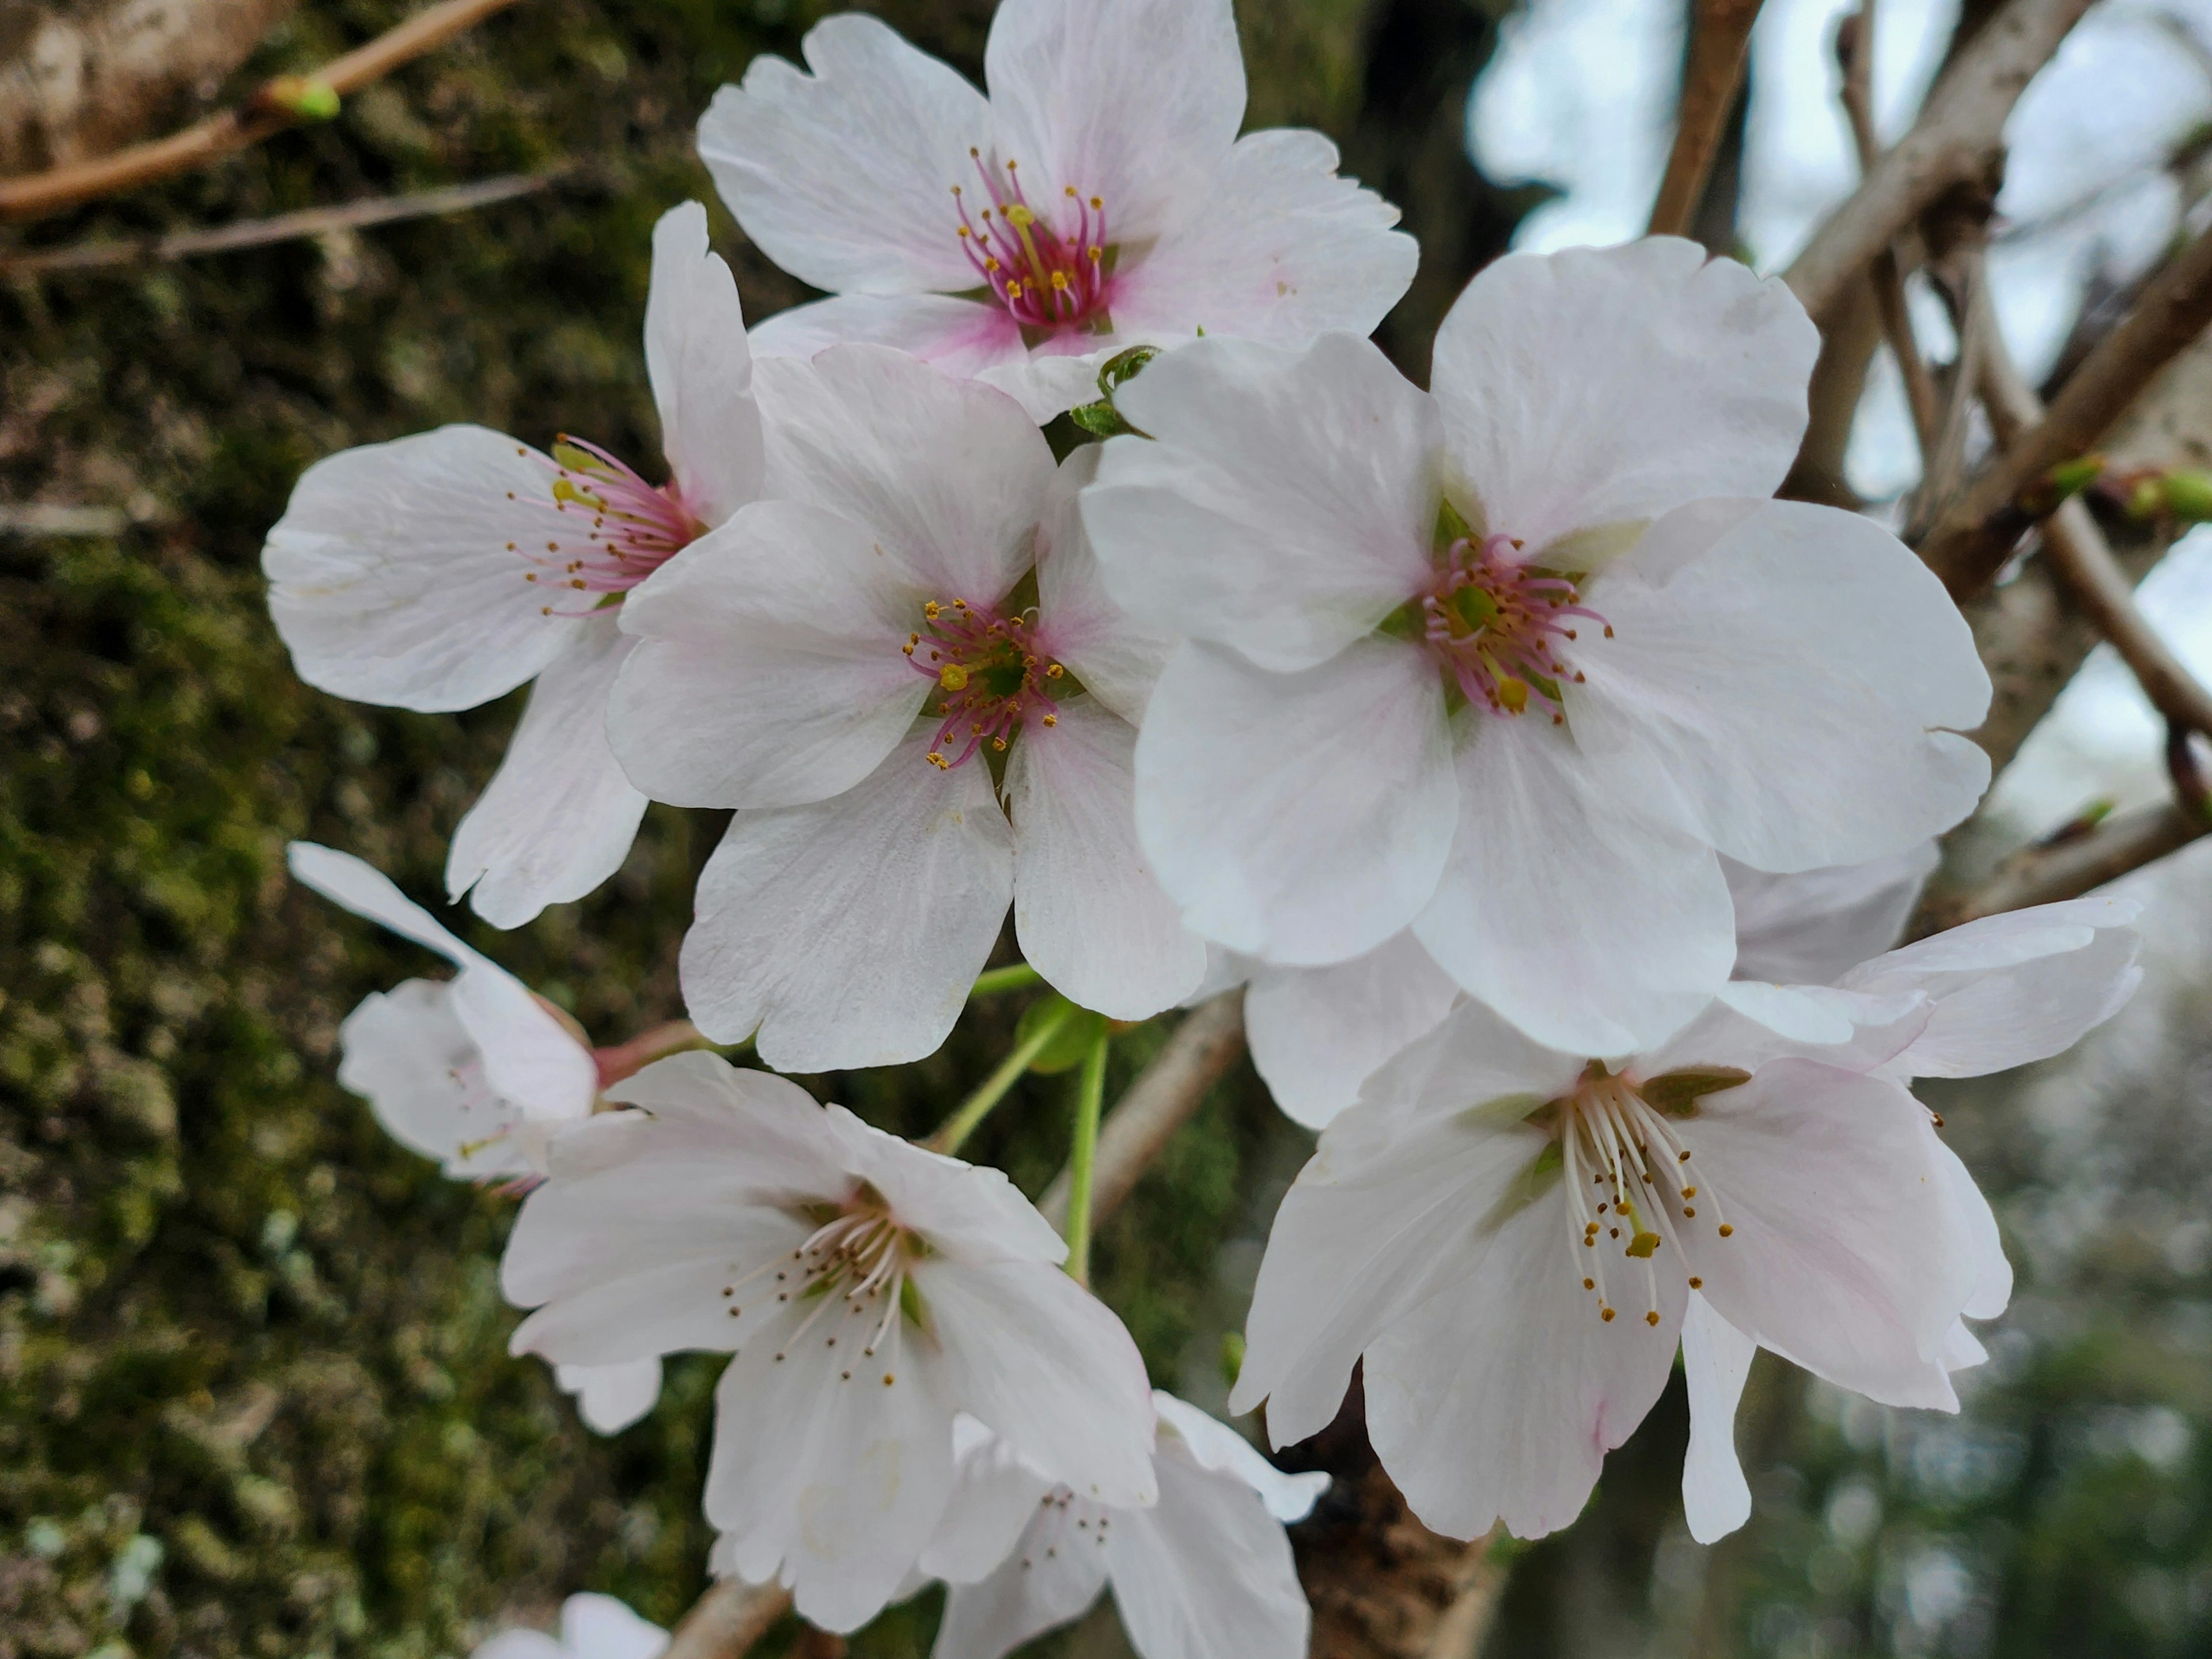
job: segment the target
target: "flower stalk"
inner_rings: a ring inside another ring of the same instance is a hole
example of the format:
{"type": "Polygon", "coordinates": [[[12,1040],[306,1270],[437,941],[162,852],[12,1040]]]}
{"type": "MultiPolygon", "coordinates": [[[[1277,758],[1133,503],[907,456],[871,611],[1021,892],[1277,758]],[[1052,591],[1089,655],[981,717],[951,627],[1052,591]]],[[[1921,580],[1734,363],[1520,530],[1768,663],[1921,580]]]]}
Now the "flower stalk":
{"type": "Polygon", "coordinates": [[[958,1148],[1060,1032],[1063,1024],[1079,1012],[1072,1004],[1044,1018],[925,1144],[930,1150],[950,1155],[958,1148]]]}
{"type": "Polygon", "coordinates": [[[1094,1170],[1102,1112],[1109,1036],[1103,1028],[1094,1039],[1083,1061],[1077,1092],[1074,1134],[1070,1162],[1070,1194],[1066,1232],[1069,1250],[1065,1270],[1079,1284],[1088,1286],[1094,1170]]]}

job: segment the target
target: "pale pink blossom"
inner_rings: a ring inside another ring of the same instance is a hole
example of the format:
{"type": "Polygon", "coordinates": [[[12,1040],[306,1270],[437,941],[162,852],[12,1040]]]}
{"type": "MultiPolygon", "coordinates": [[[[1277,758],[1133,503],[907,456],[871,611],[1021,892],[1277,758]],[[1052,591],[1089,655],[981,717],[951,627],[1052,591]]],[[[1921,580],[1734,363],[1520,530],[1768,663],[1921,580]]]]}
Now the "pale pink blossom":
{"type": "Polygon", "coordinates": [[[586,1593],[569,1596],[562,1605],[558,1637],[532,1629],[513,1628],[501,1632],[474,1648],[470,1659],[657,1659],[669,1644],[669,1632],[640,1617],[621,1601],[602,1595],[586,1593]]]}

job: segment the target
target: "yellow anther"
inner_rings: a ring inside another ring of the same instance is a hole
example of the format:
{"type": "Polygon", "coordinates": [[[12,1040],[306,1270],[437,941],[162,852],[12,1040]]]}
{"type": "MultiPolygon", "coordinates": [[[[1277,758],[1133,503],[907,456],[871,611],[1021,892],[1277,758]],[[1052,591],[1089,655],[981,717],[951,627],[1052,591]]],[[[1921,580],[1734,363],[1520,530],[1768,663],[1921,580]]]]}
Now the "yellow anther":
{"type": "Polygon", "coordinates": [[[1048,665],[1046,670],[1046,677],[1053,678],[1059,678],[1063,677],[1064,672],[1062,665],[1055,662],[1048,665]]]}
{"type": "Polygon", "coordinates": [[[1506,676],[1498,681],[1498,696],[1502,706],[1516,715],[1525,711],[1528,698],[1528,685],[1516,677],[1506,676]]]}
{"type": "Polygon", "coordinates": [[[1606,1322],[1610,1322],[1616,1317],[1616,1310],[1609,1307],[1605,1307],[1601,1310],[1601,1319],[1606,1322]]]}
{"type": "Polygon", "coordinates": [[[1073,185],[1065,186],[1065,195],[1072,199],[1076,198],[1077,192],[1073,185]]]}
{"type": "Polygon", "coordinates": [[[939,679],[940,686],[948,690],[956,691],[964,690],[969,680],[969,671],[958,663],[948,663],[939,670],[939,679]]]}
{"type": "Polygon", "coordinates": [[[1626,1249],[1625,1254],[1632,1257],[1650,1257],[1661,1243],[1660,1236],[1654,1232],[1638,1231],[1626,1249]]]}
{"type": "Polygon", "coordinates": [[[1734,1230],[1731,1224],[1723,1223],[1717,1229],[1719,1236],[1723,1237],[1732,1237],[1734,1230]]]}
{"type": "Polygon", "coordinates": [[[1657,1310],[1654,1310],[1647,1312],[1645,1317],[1647,1324],[1656,1328],[1661,1322],[1661,1316],[1657,1310]]]}
{"type": "Polygon", "coordinates": [[[1042,724],[1048,728],[1056,726],[1057,721],[1057,715],[1050,713],[1042,716],[1042,724]]]}
{"type": "Polygon", "coordinates": [[[1701,1277],[1692,1276],[1688,1279],[1689,1287],[1693,1290],[1702,1289],[1703,1281],[1701,1277]]]}
{"type": "Polygon", "coordinates": [[[1068,286],[1068,279],[1065,272],[1056,270],[1051,273],[1051,284],[1055,290],[1065,290],[1068,286]]]}
{"type": "Polygon", "coordinates": [[[1094,210],[1103,210],[1103,198],[1093,195],[1090,199],[1090,206],[1094,210]]]}
{"type": "Polygon", "coordinates": [[[940,616],[941,607],[936,600],[930,600],[925,604],[924,613],[927,619],[935,620],[940,616]]]}
{"type": "Polygon", "coordinates": [[[988,256],[985,261],[986,272],[995,273],[1001,269],[1000,263],[995,256],[988,256]]]}

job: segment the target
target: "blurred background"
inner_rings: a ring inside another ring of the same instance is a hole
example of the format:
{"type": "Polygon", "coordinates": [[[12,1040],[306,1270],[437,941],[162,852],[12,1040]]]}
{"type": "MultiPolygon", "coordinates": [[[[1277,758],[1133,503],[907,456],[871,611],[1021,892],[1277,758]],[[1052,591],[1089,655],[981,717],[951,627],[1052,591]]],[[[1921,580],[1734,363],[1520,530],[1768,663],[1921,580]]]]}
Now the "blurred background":
{"type": "MultiPolygon", "coordinates": [[[[359,853],[433,896],[453,826],[497,760],[520,701],[436,718],[339,703],[298,684],[265,618],[257,554],[300,471],[330,451],[451,421],[478,421],[542,444],[567,429],[635,455],[654,450],[638,337],[653,219],[709,186],[690,135],[713,89],[836,7],[810,0],[528,0],[301,126],[212,167],[0,235],[0,1659],[447,1655],[589,1588],[672,1623],[699,1592],[708,1537],[698,1508],[716,1360],[679,1359],[658,1411],[612,1441],[584,1431],[541,1366],[509,1360],[495,1269],[513,1200],[453,1183],[391,1142],[332,1081],[337,1024],[364,993],[428,969],[424,957],[289,886],[281,849],[302,835],[359,853]],[[174,258],[153,238],[490,179],[518,193],[468,211],[174,258]],[[40,272],[41,256],[122,240],[111,264],[40,272]]],[[[1679,1385],[1620,1454],[1582,1520],[1555,1538],[1492,1552],[1504,1585],[1482,1652],[1506,1656],[2212,1655],[2212,860],[2203,845],[2142,874],[2151,975],[2131,1009],[2064,1060],[1930,1096],[1998,1207],[2021,1286],[1956,1419],[1869,1407],[1761,1362],[1740,1430],[1757,1502],[1750,1526],[1711,1550],[1686,1535],[1677,1492],[1686,1425],[1679,1385]]],[[[1421,276],[1382,338],[1421,378],[1435,323],[1473,270],[1505,249],[1613,241],[1640,232],[1665,154],[1686,30],[1680,0],[1239,0],[1255,125],[1320,126],[1422,241],[1421,276]]],[[[2103,0],[2015,110],[1991,266],[1999,319],[2031,374],[2050,370],[2201,213],[2212,138],[2212,0],[2103,0]]],[[[1273,1204],[1310,1146],[1240,1068],[1177,1139],[1100,1241],[1100,1291],[1128,1322],[1158,1382],[1213,1407],[1273,1204]]],[[[0,177],[179,126],[273,76],[310,69],[408,15],[407,0],[197,0],[243,46],[92,100],[68,129],[15,118],[53,40],[145,0],[0,0],[0,177]]],[[[1767,0],[1742,107],[1698,223],[1708,246],[1778,270],[1856,177],[1831,46],[1839,0],[1767,0]]],[[[461,930],[611,1042],[678,1012],[674,955],[715,818],[655,807],[628,866],[599,894],[512,934],[461,930]]],[[[2160,722],[2100,651],[2006,773],[1978,837],[1983,854],[2163,788],[2160,722]]],[[[891,1130],[926,1129],[1010,1046],[1017,997],[978,1007],[942,1054],[914,1068],[805,1079],[891,1130]]],[[[1875,104],[1892,137],[1981,3],[1884,0],[1875,104]]],[[[1878,356],[1835,485],[1887,512],[1918,465],[1893,364],[1878,356]]],[[[1066,1155],[1066,1079],[1034,1078],[971,1145],[1036,1194],[1066,1155]]],[[[2142,603],[2194,666],[2212,673],[2212,540],[2203,532],[2162,552],[2142,603]]],[[[1344,1545],[1364,1492],[1359,1448],[1336,1433],[1298,1455],[1344,1476],[1299,1542],[1310,1582],[1361,1582],[1344,1545]]],[[[884,0],[869,8],[978,78],[990,0],[884,0]]],[[[713,204],[714,234],[756,319],[804,297],[713,204]]],[[[853,1641],[868,1656],[926,1651],[937,1605],[925,1595],[853,1641]]],[[[1110,1613],[1038,1647],[1102,1659],[1122,1650],[1110,1613]]],[[[2212,397],[2182,433],[2158,458],[2205,464],[2212,397]]],[[[1116,1043],[1115,1091],[1159,1040],[1139,1031],[1116,1043]]],[[[1913,295],[1923,342],[1949,351],[1942,307],[1913,295]]],[[[1382,1619],[1346,1653],[1397,1653],[1382,1619]]],[[[1328,1642],[1360,1608],[1327,1605],[1328,1642]]]]}

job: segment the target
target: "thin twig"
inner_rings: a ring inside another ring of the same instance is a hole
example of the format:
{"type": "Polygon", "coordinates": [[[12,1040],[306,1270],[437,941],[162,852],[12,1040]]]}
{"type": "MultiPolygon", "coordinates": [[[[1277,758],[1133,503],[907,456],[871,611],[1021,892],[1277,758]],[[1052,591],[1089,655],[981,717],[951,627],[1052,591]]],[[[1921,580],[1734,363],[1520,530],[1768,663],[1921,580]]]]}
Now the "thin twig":
{"type": "Polygon", "coordinates": [[[180,259],[407,220],[470,210],[538,193],[551,188],[563,176],[558,171],[526,175],[510,175],[407,194],[373,198],[160,237],[100,240],[9,254],[0,252],[0,276],[33,276],[180,259]]]}
{"type": "MultiPolygon", "coordinates": [[[[1904,284],[1903,268],[1893,243],[1883,246],[1869,266],[1883,330],[1899,370],[1923,460],[1923,478],[1931,466],[1940,425],[1935,381],[1914,337],[1904,284]]],[[[1875,55],[1875,0],[1862,0],[1860,10],[1838,24],[1834,44],[1842,72],[1841,100],[1851,128],[1863,177],[1872,173],[1881,154],[1874,116],[1871,72],[1875,55]]]]}
{"type": "Polygon", "coordinates": [[[1974,593],[1996,576],[2018,538],[2039,517],[2030,497],[2042,488],[2054,466],[2086,455],[2171,359],[2193,342],[2212,319],[2212,232],[2203,233],[2148,285],[2125,319],[2092,350],[2051,404],[2044,417],[1989,463],[1944,514],[1919,550],[1958,598],[1974,593]]]}
{"type": "MultiPolygon", "coordinates": [[[[200,166],[258,142],[304,119],[272,83],[265,84],[243,104],[215,114],[175,134],[100,157],[0,183],[0,219],[33,219],[200,166]]],[[[343,96],[434,48],[517,0],[442,0],[375,39],[306,76],[286,79],[343,96]]]]}
{"type": "MultiPolygon", "coordinates": [[[[2154,709],[2178,727],[2212,736],[2212,696],[2158,635],[2133,601],[2133,586],[2086,506],[2075,498],[2064,502],[2043,528],[2042,556],[2073,601],[2130,669],[2154,709]]],[[[2010,444],[2034,428],[2043,415],[2041,403],[1991,329],[1979,378],[1983,394],[2002,441],[2010,444]]]]}
{"type": "Polygon", "coordinates": [[[2026,848],[2003,862],[1990,880],[1965,896],[1929,905],[1911,931],[1917,938],[1987,916],[2078,896],[2163,858],[2212,830],[2212,817],[2171,802],[2112,816],[2087,835],[2026,848]]]}
{"type": "Polygon", "coordinates": [[[1928,452],[1923,476],[1914,494],[1907,541],[1917,541],[1943,513],[1960,490],[1966,465],[1966,441],[1983,363],[1990,349],[2001,345],[1979,248],[1958,249],[1950,260],[1958,352],[1936,421],[1934,444],[1928,452]]]}
{"type": "Polygon", "coordinates": [[[1751,31],[1762,0],[1698,0],[1680,95],[1675,137],[1651,215],[1650,234],[1686,234],[1697,212],[1743,76],[1751,31]]]}
{"type": "Polygon", "coordinates": [[[1785,274],[1785,279],[1815,319],[1825,317],[1853,280],[1923,212],[1948,191],[1960,185],[1978,185],[1994,197],[2005,120],[2028,81],[2054,53],[2091,0],[2014,0],[1966,46],[1932,92],[1914,126],[1897,145],[1883,155],[1856,191],[1825,222],[1785,274]]]}
{"type": "MultiPolygon", "coordinates": [[[[1094,1226],[1103,1223],[1116,1210],[1175,1132],[1194,1114],[1212,1087],[1245,1050],[1242,990],[1228,992],[1200,1006],[1187,1015],[1164,1048],[1143,1070],[1105,1120],[1099,1139],[1093,1176],[1092,1219],[1094,1226]]],[[[1063,1170],[1037,1207],[1055,1227],[1065,1226],[1071,1187],[1069,1176],[1063,1170]]]]}
{"type": "Polygon", "coordinates": [[[752,1586],[736,1580],[724,1580],[709,1588],[676,1627],[659,1659],[736,1659],[758,1641],[792,1606],[791,1592],[775,1585],[752,1586]]]}

